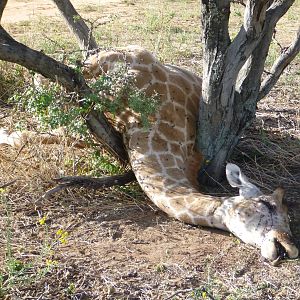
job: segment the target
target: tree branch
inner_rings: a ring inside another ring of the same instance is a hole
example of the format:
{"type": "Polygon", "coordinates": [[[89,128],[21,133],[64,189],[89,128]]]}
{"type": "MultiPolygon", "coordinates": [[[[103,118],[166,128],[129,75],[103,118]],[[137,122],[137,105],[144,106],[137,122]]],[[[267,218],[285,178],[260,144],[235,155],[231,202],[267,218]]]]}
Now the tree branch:
{"type": "Polygon", "coordinates": [[[258,101],[265,97],[276,83],[284,70],[287,66],[296,56],[299,53],[300,49],[300,28],[299,28],[295,39],[292,44],[288,47],[283,49],[282,53],[281,54],[277,59],[273,65],[270,71],[270,72],[263,82],[260,89],[257,101],[258,101]]]}
{"type": "Polygon", "coordinates": [[[292,4],[293,4],[294,0],[288,0],[280,2],[275,2],[267,9],[266,14],[265,23],[261,35],[260,40],[256,47],[241,70],[239,74],[238,79],[236,85],[236,93],[239,94],[238,98],[245,103],[246,106],[252,106],[248,109],[255,109],[256,104],[258,100],[259,91],[261,83],[261,78],[264,70],[265,62],[269,49],[275,27],[279,19],[285,14],[292,4]]]}
{"type": "Polygon", "coordinates": [[[4,10],[8,1],[9,0],[1,0],[0,3],[0,21],[1,21],[4,10]]]}
{"type": "MultiPolygon", "coordinates": [[[[61,63],[42,53],[32,49],[16,41],[0,26],[0,59],[19,64],[29,69],[39,73],[48,78],[59,83],[68,90],[75,91],[81,99],[83,99],[93,92],[86,83],[82,75],[77,72],[73,69],[61,63]]],[[[97,129],[91,133],[93,133],[109,152],[124,163],[128,162],[128,157],[121,136],[109,123],[102,112],[91,111],[86,117],[86,121],[90,129],[97,129]]]]}
{"type": "MultiPolygon", "coordinates": [[[[225,58],[226,69],[224,74],[225,82],[227,81],[226,85],[230,86],[236,81],[238,72],[239,72],[257,45],[260,40],[262,31],[264,27],[265,18],[268,2],[268,0],[249,0],[246,5],[244,19],[244,24],[240,30],[238,34],[228,48],[225,58]]],[[[222,98],[230,100],[228,96],[231,92],[230,89],[223,88],[223,93],[222,98]]]]}
{"type": "Polygon", "coordinates": [[[69,0],[52,0],[56,5],[69,27],[77,39],[81,50],[86,50],[85,51],[96,49],[98,46],[93,36],[91,31],[85,23],[72,4],[69,0]]]}
{"type": "Polygon", "coordinates": [[[43,198],[47,198],[63,189],[70,187],[82,187],[90,189],[101,189],[110,187],[115,186],[122,186],[136,180],[135,176],[133,171],[129,171],[124,174],[105,177],[100,178],[96,178],[87,176],[70,176],[59,178],[54,179],[59,185],[47,191],[43,196],[43,198]]]}
{"type": "Polygon", "coordinates": [[[273,32],[276,25],[279,20],[288,10],[293,4],[296,1],[294,0],[284,0],[280,1],[273,1],[272,5],[268,8],[266,15],[266,22],[265,26],[267,27],[271,27],[273,28],[272,32],[273,32]]]}

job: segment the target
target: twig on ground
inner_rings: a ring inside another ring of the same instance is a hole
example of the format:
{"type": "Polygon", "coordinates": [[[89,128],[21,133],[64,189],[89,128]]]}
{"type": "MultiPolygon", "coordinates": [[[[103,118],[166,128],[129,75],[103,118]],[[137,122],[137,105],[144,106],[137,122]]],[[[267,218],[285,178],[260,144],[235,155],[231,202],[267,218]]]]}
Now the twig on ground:
{"type": "Polygon", "coordinates": [[[186,293],[193,291],[193,290],[192,288],[188,288],[188,289],[179,290],[177,291],[167,298],[164,300],[168,300],[173,298],[179,294],[186,293]]]}
{"type": "Polygon", "coordinates": [[[10,181],[4,184],[0,185],[0,188],[5,188],[13,184],[18,180],[16,179],[11,181],[10,181]]]}
{"type": "Polygon", "coordinates": [[[48,198],[55,193],[60,191],[65,188],[72,187],[82,187],[90,189],[97,189],[106,188],[114,186],[121,186],[136,180],[135,176],[133,171],[129,171],[124,174],[104,177],[100,178],[96,178],[87,176],[68,176],[54,179],[59,185],[47,191],[41,198],[48,198]]]}

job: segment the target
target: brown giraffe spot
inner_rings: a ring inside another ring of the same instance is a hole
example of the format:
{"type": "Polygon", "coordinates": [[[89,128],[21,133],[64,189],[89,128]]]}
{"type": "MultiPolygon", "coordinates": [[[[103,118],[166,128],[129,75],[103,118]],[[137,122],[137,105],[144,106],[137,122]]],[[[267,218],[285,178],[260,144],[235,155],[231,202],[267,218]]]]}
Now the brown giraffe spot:
{"type": "Polygon", "coordinates": [[[176,129],[168,124],[163,122],[162,121],[159,125],[158,130],[165,136],[168,141],[178,141],[176,142],[184,141],[184,134],[180,131],[177,129],[176,129]]]}
{"type": "Polygon", "coordinates": [[[191,72],[187,70],[181,68],[177,66],[172,65],[168,65],[168,66],[174,73],[174,70],[179,73],[184,74],[185,77],[191,82],[193,82],[193,84],[197,84],[201,86],[202,83],[200,78],[195,77],[195,75],[191,72]]]}
{"type": "Polygon", "coordinates": [[[152,54],[149,51],[145,50],[139,50],[138,52],[134,53],[135,55],[135,61],[137,64],[141,64],[146,65],[150,64],[154,62],[156,62],[156,60],[152,54]]]}
{"type": "Polygon", "coordinates": [[[191,126],[192,124],[196,124],[197,121],[195,117],[191,116],[188,114],[186,117],[186,119],[187,125],[185,129],[186,129],[187,140],[194,141],[196,136],[196,126],[191,126]]]}
{"type": "Polygon", "coordinates": [[[199,80],[199,84],[193,84],[194,92],[194,94],[199,96],[200,98],[202,94],[202,82],[203,81],[199,80]]]}
{"type": "Polygon", "coordinates": [[[140,153],[140,151],[148,148],[148,134],[149,133],[142,130],[132,134],[129,139],[129,148],[132,149],[137,149],[140,153]]]}
{"type": "Polygon", "coordinates": [[[190,81],[182,76],[175,74],[170,74],[169,77],[169,81],[173,83],[174,85],[179,86],[182,88],[185,93],[189,93],[192,89],[192,85],[191,85],[190,81]]]}
{"type": "Polygon", "coordinates": [[[190,114],[194,115],[198,115],[199,106],[200,100],[200,96],[195,94],[192,94],[192,96],[188,97],[186,107],[187,111],[191,113],[190,114]]]}
{"type": "Polygon", "coordinates": [[[153,137],[151,142],[152,148],[152,150],[156,152],[159,151],[167,151],[168,149],[168,142],[164,139],[160,137],[156,132],[153,137]]]}
{"type": "MultiPolygon", "coordinates": [[[[151,179],[151,184],[158,189],[162,189],[164,186],[165,176],[163,174],[157,173],[159,174],[155,174],[155,176],[152,176],[151,179]]],[[[152,172],[153,174],[153,171],[152,172]]]]}
{"type": "Polygon", "coordinates": [[[164,185],[167,187],[173,186],[174,184],[178,184],[178,182],[172,179],[171,179],[168,178],[164,180],[164,185]]]}
{"type": "Polygon", "coordinates": [[[173,84],[169,84],[170,98],[170,100],[177,103],[183,105],[181,106],[185,106],[186,96],[181,89],[177,87],[177,86],[173,84]]]}
{"type": "Polygon", "coordinates": [[[165,98],[167,94],[166,84],[162,83],[155,82],[157,83],[152,84],[148,87],[147,88],[145,92],[148,97],[152,95],[157,94],[159,95],[161,99],[165,98]]]}
{"type": "Polygon", "coordinates": [[[180,107],[176,106],[176,107],[171,103],[169,102],[162,107],[160,111],[160,116],[161,120],[166,120],[171,123],[178,126],[179,127],[184,127],[185,125],[185,121],[183,117],[185,113],[184,109],[180,107]]]}
{"type": "Polygon", "coordinates": [[[166,71],[157,63],[152,66],[152,70],[153,76],[156,78],[154,79],[164,82],[168,81],[167,80],[166,71]]]}
{"type": "Polygon", "coordinates": [[[179,145],[176,143],[172,143],[171,146],[171,153],[176,155],[180,155],[182,154],[182,150],[180,146],[181,145],[179,145]]]}
{"type": "Polygon", "coordinates": [[[171,200],[170,198],[170,205],[174,210],[178,212],[182,210],[183,208],[184,210],[184,206],[182,202],[182,197],[174,196],[173,196],[171,200]]]}
{"type": "Polygon", "coordinates": [[[185,177],[184,171],[179,169],[180,168],[167,168],[166,170],[168,175],[173,178],[176,179],[181,179],[185,177]]]}
{"type": "Polygon", "coordinates": [[[200,152],[192,151],[191,155],[187,158],[186,165],[185,163],[186,168],[185,172],[186,176],[188,179],[193,185],[193,186],[198,188],[198,186],[199,184],[197,179],[199,170],[202,163],[203,157],[200,152]]]}
{"type": "Polygon", "coordinates": [[[192,223],[191,217],[186,213],[182,213],[184,214],[181,214],[178,216],[177,217],[179,220],[185,223],[190,223],[188,224],[192,223]]]}
{"type": "Polygon", "coordinates": [[[145,155],[143,159],[144,164],[148,166],[148,169],[151,169],[152,174],[155,174],[155,170],[158,170],[160,173],[161,167],[157,159],[156,155],[152,154],[149,155],[145,155]]]}
{"type": "Polygon", "coordinates": [[[152,78],[151,72],[150,74],[148,70],[134,70],[135,83],[138,88],[142,88],[143,87],[147,84],[151,82],[152,78]]]}
{"type": "Polygon", "coordinates": [[[161,154],[160,156],[160,160],[164,167],[166,168],[170,167],[174,167],[175,165],[175,160],[172,154],[161,154]]]}

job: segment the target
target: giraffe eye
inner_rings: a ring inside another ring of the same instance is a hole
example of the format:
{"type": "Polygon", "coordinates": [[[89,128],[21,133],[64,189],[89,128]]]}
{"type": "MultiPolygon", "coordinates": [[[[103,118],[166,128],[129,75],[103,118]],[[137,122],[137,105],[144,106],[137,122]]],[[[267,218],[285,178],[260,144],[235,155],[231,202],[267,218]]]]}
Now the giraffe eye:
{"type": "Polygon", "coordinates": [[[259,202],[266,206],[271,212],[274,212],[276,209],[277,208],[275,204],[271,204],[271,203],[265,200],[261,199],[260,198],[259,202]]]}

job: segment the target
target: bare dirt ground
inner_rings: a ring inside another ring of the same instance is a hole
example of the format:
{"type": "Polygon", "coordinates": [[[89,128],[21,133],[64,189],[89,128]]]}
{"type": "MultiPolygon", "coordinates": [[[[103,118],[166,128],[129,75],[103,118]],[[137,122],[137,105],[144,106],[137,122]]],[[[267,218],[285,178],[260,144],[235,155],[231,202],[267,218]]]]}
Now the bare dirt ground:
{"type": "MultiPolygon", "coordinates": [[[[17,276],[6,294],[1,296],[5,299],[194,299],[300,299],[300,260],[286,261],[275,267],[261,260],[259,250],[247,245],[225,232],[190,226],[169,218],[151,204],[137,187],[113,189],[93,192],[81,189],[62,192],[49,199],[40,199],[44,192],[53,186],[52,179],[62,174],[69,175],[78,173],[87,155],[86,150],[71,148],[63,143],[59,145],[27,145],[20,149],[13,149],[7,146],[0,146],[0,183],[18,180],[7,188],[0,204],[0,267],[5,264],[9,244],[16,259],[26,266],[26,280],[19,283],[17,276]],[[61,229],[69,234],[62,242],[56,232],[61,229]],[[45,224],[40,224],[42,216],[46,216],[45,224]]],[[[300,217],[299,198],[300,167],[298,163],[300,130],[299,123],[299,89],[279,83],[259,109],[256,127],[249,130],[249,138],[244,140],[234,154],[234,159],[244,163],[247,175],[268,189],[277,187],[284,176],[288,186],[287,200],[291,210],[292,229],[298,246],[300,246],[300,217]],[[276,180],[268,170],[272,168],[281,170],[276,180]],[[290,143],[297,145],[291,149],[290,143]],[[282,159],[282,149],[286,150],[282,159]]],[[[36,17],[59,18],[51,1],[33,1],[9,0],[3,19],[3,25],[29,21],[36,17]]],[[[105,6],[106,10],[100,17],[107,17],[108,12],[117,11],[126,18],[139,10],[139,1],[126,2],[120,1],[79,0],[73,2],[80,12],[87,14],[87,6],[92,7],[90,14],[98,16],[98,5],[105,6]]],[[[9,107],[0,106],[0,127],[12,128],[16,116],[9,107]]],[[[294,75],[299,66],[293,65],[289,70],[294,75]]],[[[227,193],[219,189],[216,193],[227,193]]]]}
{"type": "MultiPolygon", "coordinates": [[[[9,0],[6,8],[4,12],[2,20],[3,24],[14,23],[24,21],[30,21],[35,18],[46,17],[59,17],[59,13],[55,5],[52,1],[42,0],[9,0]]],[[[72,1],[72,3],[80,12],[80,7],[85,6],[89,6],[93,7],[98,6],[106,6],[114,7],[114,5],[119,5],[123,2],[119,0],[85,0],[87,1],[79,0],[72,1]]]]}

